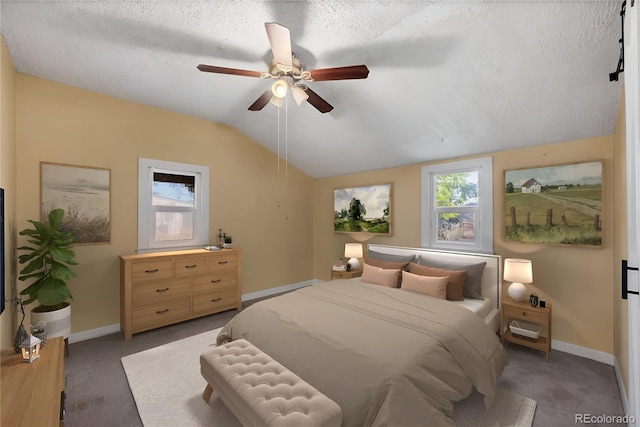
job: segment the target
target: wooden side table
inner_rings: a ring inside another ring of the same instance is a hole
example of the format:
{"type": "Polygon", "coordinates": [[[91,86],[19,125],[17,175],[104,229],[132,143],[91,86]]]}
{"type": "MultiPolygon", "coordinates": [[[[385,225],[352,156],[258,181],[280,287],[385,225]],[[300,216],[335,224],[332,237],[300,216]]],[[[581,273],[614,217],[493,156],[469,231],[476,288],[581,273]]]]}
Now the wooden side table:
{"type": "Polygon", "coordinates": [[[552,329],[552,309],[551,304],[547,302],[545,308],[531,306],[526,302],[516,302],[510,299],[502,300],[501,341],[506,341],[545,352],[547,363],[549,360],[549,352],[551,351],[552,329]],[[540,325],[546,330],[546,336],[540,336],[535,339],[513,334],[508,326],[512,320],[520,320],[540,325]]]}
{"type": "Polygon", "coordinates": [[[336,279],[349,279],[359,277],[363,274],[361,269],[358,270],[346,271],[339,271],[331,270],[331,280],[336,279]]]}

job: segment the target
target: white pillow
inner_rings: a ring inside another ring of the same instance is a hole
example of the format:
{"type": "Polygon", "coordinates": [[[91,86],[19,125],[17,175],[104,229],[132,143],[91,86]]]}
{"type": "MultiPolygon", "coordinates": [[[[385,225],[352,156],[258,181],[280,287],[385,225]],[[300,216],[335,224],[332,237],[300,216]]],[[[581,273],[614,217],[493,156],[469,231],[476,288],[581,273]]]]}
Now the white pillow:
{"type": "Polygon", "coordinates": [[[363,273],[360,281],[393,288],[398,287],[398,280],[400,276],[401,269],[385,269],[364,263],[363,268],[363,273]]]}
{"type": "Polygon", "coordinates": [[[441,299],[446,299],[446,292],[449,276],[440,276],[440,277],[416,275],[402,270],[402,278],[401,289],[426,295],[441,299]]]}

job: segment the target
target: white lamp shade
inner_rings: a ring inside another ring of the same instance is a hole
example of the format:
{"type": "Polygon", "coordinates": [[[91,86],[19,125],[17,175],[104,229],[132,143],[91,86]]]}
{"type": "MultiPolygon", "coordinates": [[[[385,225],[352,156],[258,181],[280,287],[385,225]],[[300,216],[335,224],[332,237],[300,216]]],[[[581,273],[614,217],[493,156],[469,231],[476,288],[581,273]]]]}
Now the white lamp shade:
{"type": "Polygon", "coordinates": [[[279,98],[283,98],[286,96],[288,88],[288,84],[286,80],[282,79],[278,79],[272,86],[272,92],[275,97],[279,98]]]}
{"type": "Polygon", "coordinates": [[[504,280],[506,281],[522,283],[533,283],[532,265],[531,261],[526,259],[506,258],[504,265],[504,280]]]}
{"type": "Polygon", "coordinates": [[[298,105],[300,105],[307,100],[309,96],[308,94],[302,87],[298,86],[293,86],[292,91],[292,95],[295,101],[298,105]]]}
{"type": "Polygon", "coordinates": [[[363,251],[362,244],[358,243],[346,243],[345,246],[345,257],[350,258],[348,264],[351,269],[360,269],[360,263],[358,259],[363,257],[363,251]]]}

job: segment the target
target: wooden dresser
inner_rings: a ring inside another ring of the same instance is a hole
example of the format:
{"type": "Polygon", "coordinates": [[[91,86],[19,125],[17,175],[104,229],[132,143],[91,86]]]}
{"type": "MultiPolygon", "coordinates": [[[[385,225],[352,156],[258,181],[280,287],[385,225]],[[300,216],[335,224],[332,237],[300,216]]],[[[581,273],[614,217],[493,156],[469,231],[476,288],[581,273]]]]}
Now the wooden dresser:
{"type": "Polygon", "coordinates": [[[231,309],[241,309],[241,252],[237,249],[223,249],[218,251],[198,250],[160,252],[125,255],[120,256],[121,272],[121,325],[126,340],[132,339],[132,334],[187,320],[231,309]]]}
{"type": "Polygon", "coordinates": [[[1,426],[37,427],[58,426],[64,425],[64,366],[63,343],[62,337],[56,337],[48,340],[40,352],[40,357],[31,363],[24,363],[20,354],[16,353],[13,348],[2,350],[1,363],[1,426]]]}

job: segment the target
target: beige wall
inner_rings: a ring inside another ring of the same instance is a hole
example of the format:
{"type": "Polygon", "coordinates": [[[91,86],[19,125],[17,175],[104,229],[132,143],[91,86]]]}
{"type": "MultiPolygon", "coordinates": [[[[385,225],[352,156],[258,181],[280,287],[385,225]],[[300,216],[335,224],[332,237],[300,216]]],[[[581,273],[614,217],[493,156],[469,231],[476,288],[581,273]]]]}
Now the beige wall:
{"type": "MultiPolygon", "coordinates": [[[[15,235],[16,211],[16,169],[15,90],[15,73],[13,65],[3,39],[0,38],[0,187],[5,188],[5,253],[4,257],[5,265],[5,298],[15,297],[15,282],[16,272],[15,267],[16,257],[15,253],[16,243],[15,235]]],[[[5,311],[0,317],[0,348],[10,347],[18,324],[16,306],[7,305],[5,311]]]]}
{"type": "Polygon", "coordinates": [[[615,205],[614,220],[615,224],[614,233],[615,242],[614,248],[614,355],[616,356],[621,376],[624,383],[625,393],[628,397],[629,360],[628,353],[629,349],[628,306],[627,301],[621,298],[621,261],[627,258],[628,253],[627,222],[626,147],[626,118],[624,90],[621,97],[614,139],[615,161],[615,205]]]}
{"type": "MultiPolygon", "coordinates": [[[[529,291],[547,299],[553,306],[553,339],[613,355],[613,317],[614,177],[614,142],[611,136],[562,143],[550,144],[519,150],[493,153],[494,171],[494,251],[504,257],[523,257],[532,259],[535,283],[527,286],[529,291]],[[604,160],[604,197],[603,206],[604,242],[602,248],[571,247],[505,242],[502,237],[504,210],[504,169],[515,169],[587,161],[604,160]]],[[[420,171],[423,164],[382,170],[316,180],[315,191],[314,248],[314,276],[323,279],[329,278],[331,265],[343,254],[344,243],[355,240],[357,235],[333,234],[333,192],[335,188],[365,185],[384,182],[393,182],[393,237],[373,237],[367,242],[405,246],[420,246],[420,171]]]]}
{"type": "Polygon", "coordinates": [[[293,167],[288,167],[288,187],[278,194],[277,160],[274,154],[231,127],[101,95],[96,93],[19,74],[16,79],[17,177],[17,226],[19,230],[28,226],[27,220],[39,217],[39,163],[43,161],[111,169],[111,244],[75,246],[78,277],[68,282],[74,298],[72,305],[72,334],[119,323],[119,255],[135,252],[137,244],[137,178],[138,158],[143,157],[210,166],[210,231],[212,243],[219,227],[234,236],[234,246],[243,250],[243,294],[312,279],[312,218],[309,214],[313,201],[313,180],[293,167]]]}

